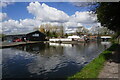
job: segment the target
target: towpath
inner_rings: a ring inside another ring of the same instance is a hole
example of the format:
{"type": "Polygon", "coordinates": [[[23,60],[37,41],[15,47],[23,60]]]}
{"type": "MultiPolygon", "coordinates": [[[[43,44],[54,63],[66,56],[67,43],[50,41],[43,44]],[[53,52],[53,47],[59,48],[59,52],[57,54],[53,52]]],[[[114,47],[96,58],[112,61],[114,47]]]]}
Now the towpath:
{"type": "Polygon", "coordinates": [[[112,53],[112,55],[108,61],[104,64],[104,68],[103,69],[100,73],[98,77],[101,78],[107,78],[111,79],[109,78],[120,80],[120,45],[119,45],[115,52],[112,53]]]}

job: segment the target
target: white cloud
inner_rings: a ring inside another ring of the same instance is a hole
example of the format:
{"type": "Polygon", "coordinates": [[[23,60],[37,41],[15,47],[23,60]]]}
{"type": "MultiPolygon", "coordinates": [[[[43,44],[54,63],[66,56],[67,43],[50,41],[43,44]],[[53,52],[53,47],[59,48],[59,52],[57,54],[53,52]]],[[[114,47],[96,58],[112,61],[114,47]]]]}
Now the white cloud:
{"type": "Polygon", "coordinates": [[[5,13],[1,13],[0,11],[0,33],[2,33],[2,21],[6,19],[7,18],[7,14],[5,13]]]}
{"type": "Polygon", "coordinates": [[[98,4],[95,2],[90,2],[86,1],[88,2],[73,2],[72,4],[78,7],[88,7],[98,4]]]}
{"type": "Polygon", "coordinates": [[[9,33],[13,34],[18,33],[16,34],[21,33],[32,31],[35,27],[38,27],[41,23],[42,22],[32,19],[27,19],[21,20],[19,21],[10,19],[10,20],[2,22],[2,29],[4,33],[9,34],[9,33]]]}
{"type": "Polygon", "coordinates": [[[20,24],[24,25],[22,26],[25,27],[36,27],[41,25],[41,21],[34,19],[23,19],[25,20],[20,20],[20,24]]]}
{"type": "Polygon", "coordinates": [[[76,11],[75,14],[70,17],[70,21],[76,21],[74,22],[85,23],[86,24],[93,23],[97,21],[97,15],[91,12],[85,11],[87,12],[80,12],[76,11]]]}
{"type": "Polygon", "coordinates": [[[0,11],[0,21],[2,21],[7,18],[7,14],[5,13],[1,13],[0,11]]]}
{"type": "Polygon", "coordinates": [[[64,26],[67,27],[77,27],[78,25],[78,27],[83,25],[80,23],[78,23],[74,21],[75,22],[68,22],[64,23],[64,26]]]}
{"type": "Polygon", "coordinates": [[[7,20],[9,21],[2,22],[2,28],[3,32],[9,33],[7,32],[13,32],[17,30],[17,29],[21,27],[21,26],[18,21],[12,20],[7,20]]]}
{"type": "Polygon", "coordinates": [[[57,8],[50,7],[47,5],[43,3],[43,4],[38,3],[40,2],[34,2],[36,3],[31,2],[27,8],[30,14],[31,12],[35,17],[35,18],[43,21],[52,22],[63,22],[68,21],[69,17],[67,14],[62,11],[55,9],[57,8]]]}
{"type": "Polygon", "coordinates": [[[43,22],[40,24],[47,24],[59,26],[63,24],[62,23],[56,22],[43,22]]]}

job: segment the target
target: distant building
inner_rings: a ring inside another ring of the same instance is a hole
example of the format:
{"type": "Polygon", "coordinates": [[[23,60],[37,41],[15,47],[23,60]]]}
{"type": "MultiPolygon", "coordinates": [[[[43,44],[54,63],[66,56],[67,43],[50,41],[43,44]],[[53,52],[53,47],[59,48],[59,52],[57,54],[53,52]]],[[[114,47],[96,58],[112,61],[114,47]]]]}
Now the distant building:
{"type": "Polygon", "coordinates": [[[46,35],[43,33],[39,31],[33,31],[35,32],[31,32],[24,34],[18,34],[10,35],[6,35],[3,39],[3,41],[12,42],[17,39],[21,39],[22,41],[26,41],[23,39],[26,39],[28,41],[45,41],[46,35]]]}
{"type": "Polygon", "coordinates": [[[88,36],[90,40],[96,40],[97,38],[97,36],[88,36]]]}
{"type": "Polygon", "coordinates": [[[43,33],[39,31],[35,31],[27,34],[26,35],[27,40],[32,41],[45,41],[45,39],[46,35],[43,33]]]}
{"type": "Polygon", "coordinates": [[[73,39],[71,40],[80,41],[82,39],[83,40],[80,36],[74,35],[70,36],[68,36],[68,39],[73,39]]]}

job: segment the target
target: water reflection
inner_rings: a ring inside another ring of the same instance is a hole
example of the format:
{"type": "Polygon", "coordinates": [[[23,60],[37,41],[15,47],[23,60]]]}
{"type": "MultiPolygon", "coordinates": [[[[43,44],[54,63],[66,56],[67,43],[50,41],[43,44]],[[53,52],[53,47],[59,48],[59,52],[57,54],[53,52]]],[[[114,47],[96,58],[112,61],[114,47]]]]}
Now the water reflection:
{"type": "MultiPolygon", "coordinates": [[[[33,44],[29,45],[19,46],[11,48],[3,49],[3,77],[10,78],[16,77],[17,78],[21,78],[19,77],[25,78],[29,77],[40,78],[64,78],[72,75],[81,70],[81,68],[97,56],[98,56],[100,52],[104,50],[104,46],[100,43],[92,42],[94,43],[87,43],[69,44],[64,44],[46,43],[33,44]]],[[[107,44],[107,47],[111,46],[109,45],[111,44],[107,44]]]]}

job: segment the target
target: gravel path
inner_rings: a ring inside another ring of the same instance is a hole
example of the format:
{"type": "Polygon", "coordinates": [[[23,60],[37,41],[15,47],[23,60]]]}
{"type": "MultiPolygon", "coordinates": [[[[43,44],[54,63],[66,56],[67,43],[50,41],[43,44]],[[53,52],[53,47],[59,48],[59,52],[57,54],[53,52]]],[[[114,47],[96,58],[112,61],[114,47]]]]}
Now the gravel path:
{"type": "Polygon", "coordinates": [[[118,64],[113,62],[109,63],[111,62],[106,62],[103,69],[100,74],[99,77],[100,78],[118,78],[118,64]]]}
{"type": "Polygon", "coordinates": [[[104,64],[104,68],[103,69],[100,73],[98,77],[99,78],[117,78],[115,79],[120,80],[120,45],[116,51],[112,53],[112,55],[108,61],[104,64]]]}

